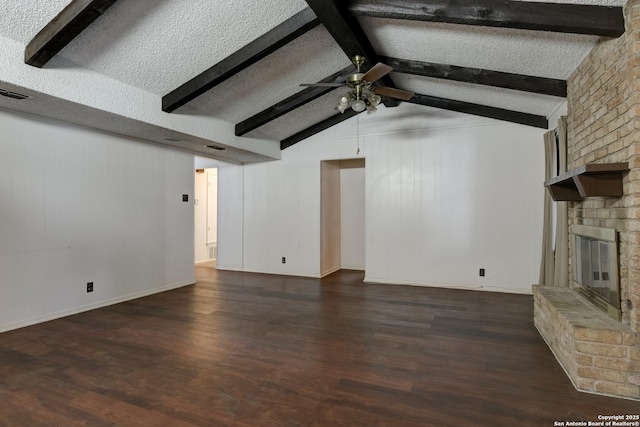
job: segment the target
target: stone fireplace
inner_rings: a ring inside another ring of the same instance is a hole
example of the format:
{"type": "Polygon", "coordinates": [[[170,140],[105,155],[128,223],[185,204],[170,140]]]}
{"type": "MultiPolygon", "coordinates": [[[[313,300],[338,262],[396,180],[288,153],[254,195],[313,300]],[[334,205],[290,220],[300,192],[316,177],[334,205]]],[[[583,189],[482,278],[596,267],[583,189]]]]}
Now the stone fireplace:
{"type": "Polygon", "coordinates": [[[567,149],[568,169],[605,164],[628,163],[628,171],[622,175],[622,194],[614,197],[586,197],[568,202],[569,230],[569,282],[545,286],[534,286],[534,323],[578,390],[640,400],[640,0],[628,0],[624,8],[626,32],[618,39],[601,39],[568,80],[568,136],[567,149]],[[577,238],[594,229],[609,230],[618,241],[612,245],[618,249],[613,253],[597,241],[606,239],[577,238]],[[616,312],[610,315],[592,303],[607,299],[616,312]],[[585,254],[598,253],[587,263],[584,259],[585,254]],[[613,273],[618,281],[614,289],[611,284],[613,273]]]}

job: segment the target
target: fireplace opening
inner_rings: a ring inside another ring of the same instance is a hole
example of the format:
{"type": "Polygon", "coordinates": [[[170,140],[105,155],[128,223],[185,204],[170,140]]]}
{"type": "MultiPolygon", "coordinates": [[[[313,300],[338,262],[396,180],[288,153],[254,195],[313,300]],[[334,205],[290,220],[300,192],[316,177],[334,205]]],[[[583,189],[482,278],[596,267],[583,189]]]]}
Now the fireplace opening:
{"type": "Polygon", "coordinates": [[[574,225],[571,229],[574,241],[574,259],[573,268],[574,287],[596,306],[617,320],[621,320],[621,305],[618,271],[618,247],[616,230],[605,228],[574,225]]]}

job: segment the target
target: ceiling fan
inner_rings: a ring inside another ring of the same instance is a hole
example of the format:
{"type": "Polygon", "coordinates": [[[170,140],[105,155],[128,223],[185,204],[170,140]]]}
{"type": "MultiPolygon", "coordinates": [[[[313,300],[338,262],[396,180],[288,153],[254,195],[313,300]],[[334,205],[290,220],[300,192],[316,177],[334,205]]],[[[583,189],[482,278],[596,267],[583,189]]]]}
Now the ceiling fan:
{"type": "Polygon", "coordinates": [[[366,110],[370,113],[376,111],[376,107],[381,101],[381,96],[385,96],[402,100],[407,101],[413,97],[414,93],[403,90],[381,86],[373,86],[373,83],[391,72],[394,68],[382,63],[378,63],[365,73],[361,73],[361,68],[366,60],[364,56],[357,55],[353,58],[353,62],[356,67],[356,72],[347,77],[345,83],[322,83],[300,84],[304,86],[339,87],[345,86],[350,90],[340,97],[337,108],[342,114],[349,106],[356,112],[360,112],[366,110]]]}

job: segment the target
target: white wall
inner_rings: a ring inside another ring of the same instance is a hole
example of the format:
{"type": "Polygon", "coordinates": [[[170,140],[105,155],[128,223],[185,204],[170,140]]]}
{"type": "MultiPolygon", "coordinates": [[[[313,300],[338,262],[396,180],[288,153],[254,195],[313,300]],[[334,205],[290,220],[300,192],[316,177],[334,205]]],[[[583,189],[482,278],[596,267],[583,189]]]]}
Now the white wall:
{"type": "Polygon", "coordinates": [[[192,155],[35,117],[0,110],[0,299],[0,331],[7,330],[194,282],[193,262],[194,258],[193,163],[192,155]],[[86,282],[94,281],[94,293],[86,293],[86,282]],[[189,194],[189,203],[182,202],[182,194],[189,194]]]}
{"type": "MultiPolygon", "coordinates": [[[[307,157],[298,155],[297,150],[286,149],[282,154],[287,160],[280,162],[271,162],[244,166],[242,193],[244,197],[242,214],[243,236],[242,256],[244,270],[253,271],[319,277],[320,273],[320,163],[317,155],[307,157]],[[281,257],[286,257],[287,263],[281,264],[281,257]]],[[[225,251],[224,243],[220,235],[219,251],[225,251]]],[[[219,186],[224,186],[222,171],[220,171],[219,186]]],[[[219,218],[220,229],[224,228],[221,212],[219,218]]]]}
{"type": "Polygon", "coordinates": [[[195,262],[208,261],[207,238],[207,212],[208,174],[206,172],[195,172],[194,197],[194,222],[195,262]]]}
{"type": "MultiPolygon", "coordinates": [[[[386,115],[363,117],[360,127],[361,156],[366,157],[366,176],[365,281],[452,287],[527,293],[538,276],[543,194],[543,130],[519,125],[432,110],[417,109],[403,104],[386,115]],[[478,268],[486,268],[486,277],[479,277],[478,268]]],[[[235,215],[230,211],[225,215],[236,222],[220,221],[220,228],[227,228],[227,235],[241,236],[244,247],[234,249],[233,257],[237,269],[317,277],[320,273],[320,161],[353,158],[356,153],[356,121],[352,119],[282,151],[282,161],[235,167],[236,179],[224,180],[221,170],[220,187],[237,198],[235,215]],[[287,256],[287,264],[279,263],[282,256],[287,256]]],[[[220,257],[227,250],[220,242],[220,257]]]]}
{"type": "Polygon", "coordinates": [[[386,137],[372,137],[367,146],[367,225],[366,280],[376,282],[409,283],[453,287],[477,288],[528,293],[538,274],[541,230],[542,182],[542,141],[540,132],[521,126],[500,124],[492,126],[452,129],[435,132],[428,136],[421,132],[411,134],[391,145],[386,137]],[[479,268],[486,268],[486,277],[479,277],[479,268]]]}
{"type": "Polygon", "coordinates": [[[243,270],[243,259],[244,207],[243,193],[244,179],[244,167],[230,164],[218,164],[218,228],[217,233],[218,240],[217,269],[234,270],[243,270]]]}
{"type": "Polygon", "coordinates": [[[340,169],[341,225],[341,268],[346,269],[365,270],[365,167],[344,167],[340,169]]]}

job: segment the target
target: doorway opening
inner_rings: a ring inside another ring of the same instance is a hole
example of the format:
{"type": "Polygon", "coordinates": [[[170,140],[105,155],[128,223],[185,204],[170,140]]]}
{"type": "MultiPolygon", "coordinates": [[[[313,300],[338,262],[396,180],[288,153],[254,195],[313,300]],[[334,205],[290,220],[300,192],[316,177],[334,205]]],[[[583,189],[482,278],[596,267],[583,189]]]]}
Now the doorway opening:
{"type": "Polygon", "coordinates": [[[195,234],[194,238],[195,246],[195,264],[201,264],[205,263],[209,266],[215,266],[217,259],[217,224],[218,202],[218,168],[208,168],[204,169],[196,169],[195,174],[195,180],[194,201],[195,205],[194,214],[194,226],[195,234]]]}
{"type": "Polygon", "coordinates": [[[360,270],[365,271],[365,159],[361,158],[352,159],[321,161],[321,250],[320,271],[322,277],[341,269],[360,270]]]}

